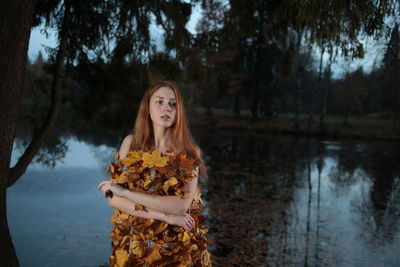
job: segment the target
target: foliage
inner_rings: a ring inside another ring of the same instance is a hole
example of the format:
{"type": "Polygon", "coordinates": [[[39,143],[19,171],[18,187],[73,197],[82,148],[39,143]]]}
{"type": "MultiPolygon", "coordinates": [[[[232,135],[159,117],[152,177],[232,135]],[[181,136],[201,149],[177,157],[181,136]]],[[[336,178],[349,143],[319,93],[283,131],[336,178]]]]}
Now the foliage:
{"type": "MultiPolygon", "coordinates": [[[[210,255],[207,249],[208,239],[204,236],[209,229],[203,226],[204,218],[200,213],[201,207],[201,194],[198,188],[189,212],[196,222],[196,226],[193,232],[187,232],[181,227],[170,225],[164,222],[152,219],[146,219],[133,216],[115,209],[111,221],[113,225],[113,230],[110,234],[112,241],[112,250],[113,254],[110,258],[110,266],[129,266],[146,263],[152,266],[164,266],[174,263],[184,267],[190,264],[205,266],[211,266],[210,255]]],[[[169,156],[162,156],[159,151],[144,152],[140,151],[130,151],[125,159],[119,159],[119,154],[115,152],[116,162],[112,162],[106,172],[111,173],[110,177],[113,183],[120,184],[133,191],[143,192],[158,195],[173,195],[183,198],[187,197],[188,192],[186,184],[194,178],[194,169],[197,165],[196,161],[188,157],[183,152],[169,156]]],[[[145,210],[143,206],[136,204],[135,210],[145,210]]],[[[174,152],[170,148],[169,152],[174,152]]]]}

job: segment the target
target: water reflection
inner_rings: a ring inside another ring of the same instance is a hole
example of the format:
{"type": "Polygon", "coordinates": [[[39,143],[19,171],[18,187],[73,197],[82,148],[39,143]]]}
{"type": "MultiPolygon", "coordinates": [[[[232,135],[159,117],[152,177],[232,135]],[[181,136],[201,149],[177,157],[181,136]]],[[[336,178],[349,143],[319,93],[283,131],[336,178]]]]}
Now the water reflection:
{"type": "Polygon", "coordinates": [[[400,264],[398,253],[399,241],[399,228],[400,170],[396,163],[400,155],[396,145],[379,143],[371,144],[360,144],[356,142],[321,142],[313,139],[269,138],[258,139],[220,138],[200,137],[200,141],[208,158],[210,177],[207,196],[210,222],[210,236],[214,239],[213,250],[216,265],[257,266],[263,265],[274,266],[306,266],[379,265],[396,266],[400,264]]]}
{"type": "MultiPolygon", "coordinates": [[[[398,266],[400,262],[398,250],[400,243],[399,223],[400,207],[400,167],[397,163],[400,156],[399,147],[389,143],[371,143],[345,142],[286,137],[241,137],[197,136],[209,167],[209,181],[203,185],[205,211],[210,229],[209,236],[213,241],[210,246],[215,266],[340,266],[344,265],[357,266],[398,266]]],[[[34,265],[43,266],[96,266],[107,261],[110,251],[110,241],[108,234],[111,228],[108,217],[113,213],[95,187],[105,177],[102,171],[112,159],[119,141],[106,137],[100,139],[88,136],[78,138],[62,137],[68,149],[62,161],[57,161],[55,169],[48,169],[36,164],[9,190],[8,212],[11,231],[22,266],[34,265]]]]}

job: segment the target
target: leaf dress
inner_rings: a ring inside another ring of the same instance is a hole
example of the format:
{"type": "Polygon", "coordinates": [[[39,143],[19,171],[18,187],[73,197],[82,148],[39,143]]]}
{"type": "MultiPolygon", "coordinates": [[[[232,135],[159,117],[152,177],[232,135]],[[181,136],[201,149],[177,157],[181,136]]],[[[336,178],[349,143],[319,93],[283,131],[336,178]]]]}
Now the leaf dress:
{"type": "MultiPolygon", "coordinates": [[[[189,211],[195,222],[195,229],[187,233],[182,227],[171,225],[165,222],[153,219],[149,219],[133,216],[116,209],[110,219],[114,229],[110,233],[112,249],[112,254],[109,259],[110,266],[211,266],[211,255],[208,251],[206,243],[210,241],[205,235],[209,229],[203,225],[205,218],[200,214],[202,207],[201,193],[198,187],[189,211]]],[[[111,173],[110,177],[113,183],[120,184],[132,191],[136,191],[159,195],[174,195],[183,198],[188,197],[187,183],[194,178],[194,171],[197,166],[196,161],[182,153],[164,156],[158,151],[145,152],[141,151],[130,151],[125,159],[120,159],[116,152],[116,162],[112,162],[106,173],[111,173]]],[[[136,204],[134,210],[144,210],[143,206],[136,204]]]]}

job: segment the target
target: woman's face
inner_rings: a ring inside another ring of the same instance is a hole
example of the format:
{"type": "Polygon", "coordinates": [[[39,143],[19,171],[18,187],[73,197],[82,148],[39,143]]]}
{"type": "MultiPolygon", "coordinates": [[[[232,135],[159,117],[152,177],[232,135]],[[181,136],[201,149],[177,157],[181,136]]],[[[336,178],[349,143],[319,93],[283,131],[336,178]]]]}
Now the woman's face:
{"type": "Polygon", "coordinates": [[[168,87],[161,87],[151,96],[149,105],[150,115],[151,119],[153,123],[153,127],[160,127],[167,128],[171,126],[175,122],[176,112],[176,97],[173,90],[168,87]]]}

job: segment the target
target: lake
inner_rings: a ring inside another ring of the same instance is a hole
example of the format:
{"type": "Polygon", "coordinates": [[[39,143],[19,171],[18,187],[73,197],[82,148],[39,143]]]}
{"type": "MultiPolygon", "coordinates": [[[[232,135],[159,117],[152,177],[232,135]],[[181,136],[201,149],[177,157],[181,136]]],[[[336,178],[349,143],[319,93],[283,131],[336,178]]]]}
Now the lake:
{"type": "MultiPolygon", "coordinates": [[[[399,266],[400,226],[400,147],[397,143],[344,140],[320,140],[313,138],[286,136],[253,136],[245,137],[216,134],[195,136],[203,151],[208,168],[209,179],[201,183],[204,210],[209,228],[208,237],[213,241],[209,245],[215,266],[399,266]]],[[[36,163],[31,165],[24,176],[8,190],[8,219],[11,233],[21,266],[96,266],[107,264],[111,249],[109,234],[111,227],[109,219],[113,212],[96,188],[100,181],[108,178],[104,173],[117,147],[69,137],[62,139],[66,146],[65,153],[52,169],[36,163]]],[[[15,147],[13,163],[22,151],[15,147]]]]}

